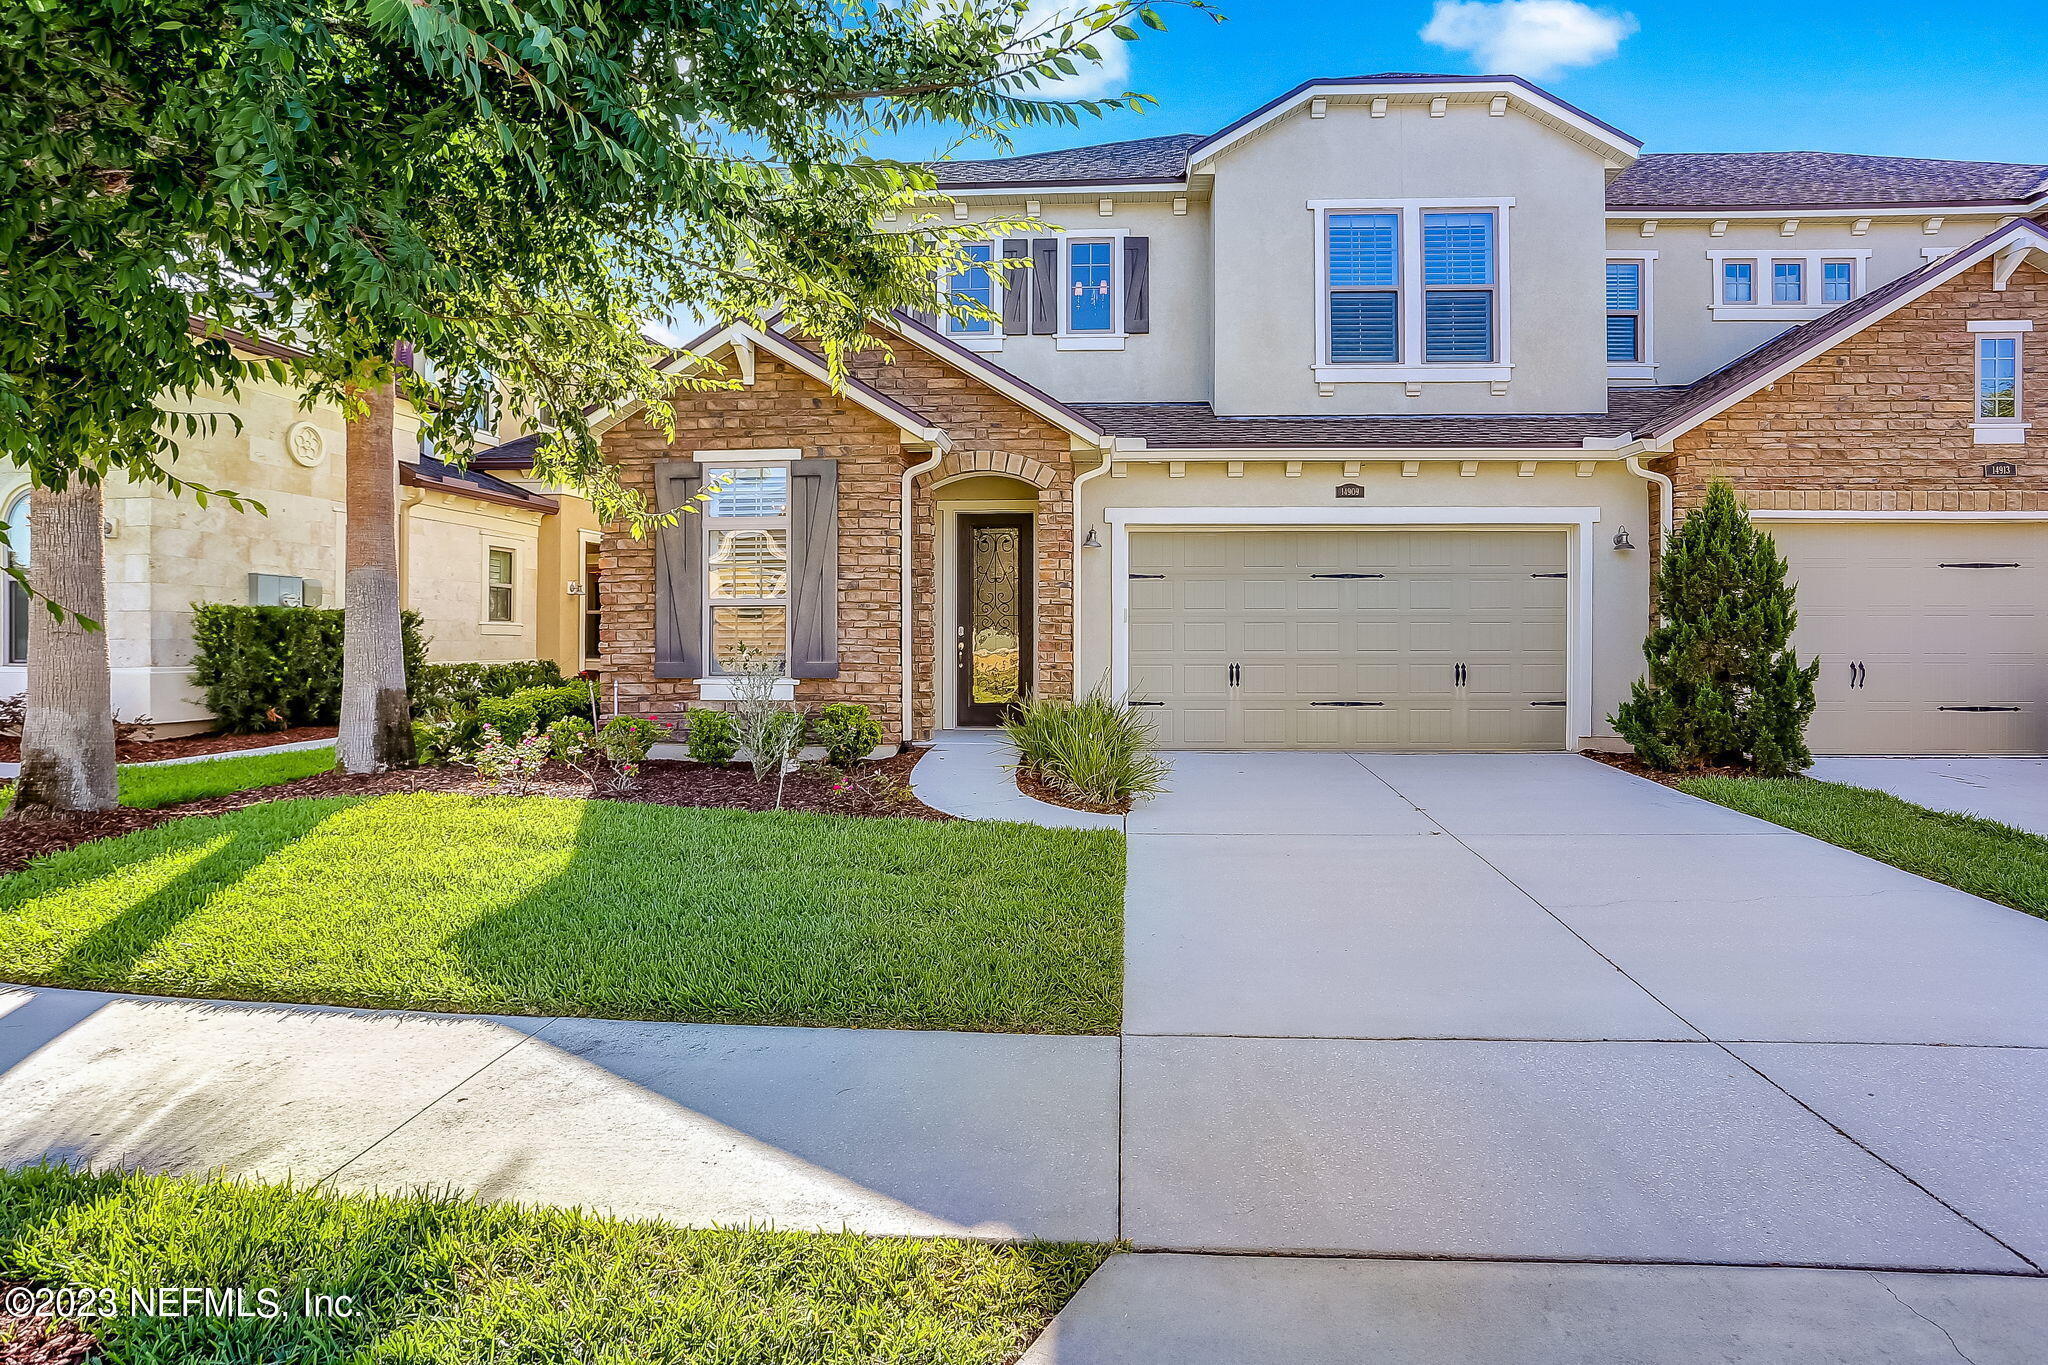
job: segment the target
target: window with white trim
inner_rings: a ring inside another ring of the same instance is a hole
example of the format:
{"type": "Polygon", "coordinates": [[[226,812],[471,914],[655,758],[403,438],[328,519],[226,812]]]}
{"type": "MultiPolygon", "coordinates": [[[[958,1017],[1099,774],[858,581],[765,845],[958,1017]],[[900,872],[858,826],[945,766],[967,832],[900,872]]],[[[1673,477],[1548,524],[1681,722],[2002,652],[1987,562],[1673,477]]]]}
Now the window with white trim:
{"type": "Polygon", "coordinates": [[[1606,355],[1610,364],[1641,364],[1648,357],[1645,330],[1646,262],[1642,260],[1609,260],[1606,265],[1606,355]]]}
{"type": "Polygon", "coordinates": [[[1502,210],[1511,200],[1483,208],[1402,203],[1317,203],[1323,313],[1319,367],[1336,371],[1322,377],[1343,380],[1349,366],[1454,371],[1457,367],[1504,366],[1502,331],[1504,262],[1502,210]]]}
{"type": "Polygon", "coordinates": [[[1713,314],[1717,320],[1734,321],[1773,316],[1801,319],[1812,318],[1828,307],[1853,300],[1864,292],[1868,249],[1808,252],[1708,252],[1714,275],[1713,314]]]}
{"type": "Polygon", "coordinates": [[[502,547],[488,547],[486,555],[486,622],[496,624],[515,622],[515,551],[502,547]]]}
{"type": "Polygon", "coordinates": [[[1072,239],[1067,242],[1067,265],[1065,331],[1075,335],[1112,334],[1118,330],[1117,290],[1115,261],[1116,243],[1109,239],[1072,239]]]}
{"type": "Polygon", "coordinates": [[[702,472],[707,495],[701,516],[705,538],[707,658],[714,673],[727,673],[742,651],[775,660],[779,669],[785,667],[788,654],[789,526],[789,469],[785,463],[708,466],[702,472]]]}
{"type": "MultiPolygon", "coordinates": [[[[945,280],[943,287],[955,302],[973,304],[990,313],[997,310],[997,286],[994,272],[985,267],[993,260],[994,243],[989,242],[965,243],[961,249],[965,258],[982,264],[967,268],[945,280]]],[[[948,315],[944,323],[949,335],[987,338],[996,332],[996,323],[987,317],[959,317],[948,315]]]]}
{"type": "Polygon", "coordinates": [[[1976,416],[1981,421],[2017,421],[2021,418],[2020,393],[2021,336],[2016,332],[2008,335],[1984,334],[1976,335],[1976,416]]]}

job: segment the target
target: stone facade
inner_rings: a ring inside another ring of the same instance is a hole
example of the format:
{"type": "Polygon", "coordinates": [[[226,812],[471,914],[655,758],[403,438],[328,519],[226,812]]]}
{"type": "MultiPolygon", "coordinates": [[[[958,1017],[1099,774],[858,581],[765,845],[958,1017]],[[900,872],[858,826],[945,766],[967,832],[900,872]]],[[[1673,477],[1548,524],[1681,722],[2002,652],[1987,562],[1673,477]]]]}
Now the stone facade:
{"type": "MultiPolygon", "coordinates": [[[[901,475],[931,453],[905,448],[897,427],[764,351],[757,358],[751,386],[674,394],[676,433],[672,441],[643,417],[630,417],[604,436],[606,450],[628,485],[649,495],[655,462],[711,450],[790,449],[839,462],[839,678],[800,681],[798,702],[856,701],[872,708],[892,743],[901,739],[899,558],[901,475]]],[[[1037,576],[1035,690],[1065,696],[1072,689],[1072,471],[1067,433],[914,345],[897,341],[887,355],[878,348],[854,357],[851,376],[901,403],[950,436],[953,445],[939,465],[919,478],[914,496],[913,621],[915,739],[939,725],[935,684],[938,603],[935,486],[952,476],[986,471],[1021,479],[1037,489],[1035,536],[1037,576]]],[[[604,539],[603,669],[623,711],[669,717],[697,700],[694,682],[653,677],[655,609],[652,543],[611,526],[604,539]]]]}
{"type": "Polygon", "coordinates": [[[1673,452],[1650,466],[1673,476],[1678,516],[1697,504],[1712,479],[1727,479],[1754,509],[1806,511],[2048,511],[2048,422],[2037,415],[2024,445],[1977,445],[1973,440],[1975,349],[1967,324],[1974,320],[2032,319],[2036,327],[2025,347],[2033,387],[2023,394],[2029,413],[2041,413],[2043,361],[2048,358],[2048,274],[2030,264],[2020,265],[2002,291],[1992,289],[1993,266],[1986,261],[1918,298],[1679,438],[1673,452]],[[2020,466],[2014,478],[1986,478],[1985,467],[2003,460],[2020,466]]]}

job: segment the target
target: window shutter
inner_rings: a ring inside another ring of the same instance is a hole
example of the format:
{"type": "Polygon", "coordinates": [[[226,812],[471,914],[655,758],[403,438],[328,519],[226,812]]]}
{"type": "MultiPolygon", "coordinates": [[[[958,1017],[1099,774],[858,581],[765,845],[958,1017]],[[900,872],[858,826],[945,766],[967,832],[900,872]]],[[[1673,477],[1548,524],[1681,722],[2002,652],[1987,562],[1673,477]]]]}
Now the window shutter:
{"type": "Polygon", "coordinates": [[[839,677],[837,614],[838,549],[837,463],[835,459],[801,459],[789,465],[790,569],[789,600],[790,655],[788,676],[794,679],[839,677]]]}
{"type": "Polygon", "coordinates": [[[1059,243],[1057,239],[1036,239],[1031,242],[1031,331],[1036,334],[1052,335],[1058,331],[1060,299],[1059,262],[1059,243]]]}
{"type": "MultiPolygon", "coordinates": [[[[1030,331],[1031,296],[1036,276],[1034,271],[1008,270],[1002,275],[1002,331],[1008,335],[1023,335],[1030,331]]],[[[1007,259],[1023,259],[1030,257],[1030,242],[1025,239],[1004,239],[1001,254],[1007,259]]]]}
{"type": "Polygon", "coordinates": [[[1124,262],[1124,331],[1129,334],[1149,333],[1149,237],[1133,236],[1124,238],[1123,258],[1124,262]]]}
{"type": "MultiPolygon", "coordinates": [[[[655,533],[655,600],[654,675],[658,678],[696,678],[704,674],[704,539],[700,513],[683,513],[673,525],[659,527],[655,533]]],[[[670,513],[684,507],[700,507],[696,500],[703,484],[701,465],[692,461],[667,460],[655,464],[655,510],[670,513]]]]}

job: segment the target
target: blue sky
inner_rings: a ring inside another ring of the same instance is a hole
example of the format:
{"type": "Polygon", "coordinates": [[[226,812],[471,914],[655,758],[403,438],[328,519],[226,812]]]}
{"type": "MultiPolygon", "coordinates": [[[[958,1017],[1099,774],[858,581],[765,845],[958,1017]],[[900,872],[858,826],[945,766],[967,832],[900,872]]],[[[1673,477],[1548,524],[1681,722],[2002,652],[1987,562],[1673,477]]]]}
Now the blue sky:
{"type": "MultiPolygon", "coordinates": [[[[1116,114],[1080,129],[1028,129],[1017,138],[1019,151],[1214,129],[1306,78],[1387,70],[1465,72],[1500,69],[1483,61],[1491,52],[1570,53],[1587,61],[1542,73],[1540,84],[1662,151],[1817,150],[2048,163],[2048,25],[2021,18],[2021,6],[1864,0],[1860,3],[1652,0],[1615,4],[1544,0],[1454,4],[1440,17],[1438,0],[1345,3],[1341,0],[1216,0],[1229,21],[1218,25],[1197,13],[1161,7],[1170,28],[1127,48],[1127,86],[1158,98],[1159,108],[1145,115],[1116,114]],[[1420,34],[1435,18],[1439,35],[1465,40],[1465,51],[1424,41],[1420,34]]],[[[911,137],[874,150],[900,156],[930,155],[935,141],[911,137]]]]}

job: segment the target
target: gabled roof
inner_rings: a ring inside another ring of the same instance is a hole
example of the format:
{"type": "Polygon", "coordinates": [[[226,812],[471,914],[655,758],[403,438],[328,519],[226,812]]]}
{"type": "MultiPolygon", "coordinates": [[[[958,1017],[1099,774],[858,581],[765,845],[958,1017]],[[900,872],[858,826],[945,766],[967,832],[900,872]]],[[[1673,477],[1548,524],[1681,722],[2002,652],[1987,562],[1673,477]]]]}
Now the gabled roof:
{"type": "Polygon", "coordinates": [[[1646,154],[1609,182],[1607,197],[1609,209],[1642,209],[1767,207],[1774,209],[1912,206],[1947,207],[2008,205],[2028,202],[2048,192],[2048,165],[1945,160],[1803,151],[1775,152],[1646,154]]]}
{"type": "Polygon", "coordinates": [[[1204,134],[1178,134],[1002,158],[929,163],[927,167],[943,188],[989,188],[1012,185],[1056,184],[1065,185],[1111,185],[1181,181],[1185,178],[1189,150],[1206,139],[1204,134]]]}
{"type": "Polygon", "coordinates": [[[1645,438],[1668,442],[1909,303],[1986,260],[2013,252],[2048,252],[2048,229],[2022,218],[1988,234],[1974,243],[1887,283],[1811,322],[1792,328],[1687,387],[1681,399],[1655,417],[1638,433],[1645,438]]]}
{"type": "Polygon", "coordinates": [[[1119,437],[1143,439],[1146,449],[1402,448],[1406,449],[1537,448],[1583,449],[1587,440],[1603,442],[1625,437],[1686,394],[1684,387],[1620,387],[1610,390],[1608,411],[1602,413],[1412,416],[1300,416],[1218,417],[1207,403],[1086,404],[1080,410],[1119,437]]]}
{"type": "Polygon", "coordinates": [[[1026,381],[898,309],[887,321],[897,334],[914,343],[957,370],[976,379],[1085,443],[1107,446],[1112,434],[1093,420],[1080,408],[1062,402],[1026,381]]]}

